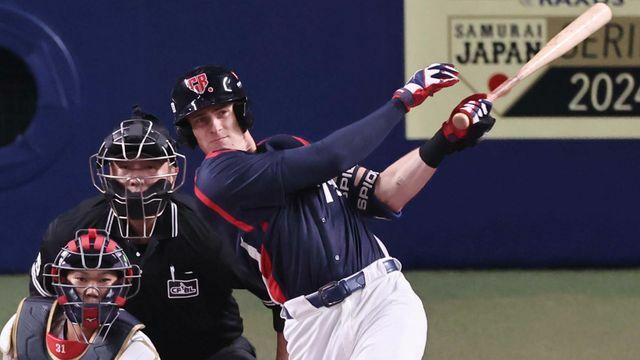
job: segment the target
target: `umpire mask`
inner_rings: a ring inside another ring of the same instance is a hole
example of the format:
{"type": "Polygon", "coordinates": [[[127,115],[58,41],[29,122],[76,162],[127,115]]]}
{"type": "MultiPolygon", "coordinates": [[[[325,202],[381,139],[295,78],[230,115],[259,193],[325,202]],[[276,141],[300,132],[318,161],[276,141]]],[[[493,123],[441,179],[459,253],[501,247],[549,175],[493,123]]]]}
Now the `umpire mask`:
{"type": "MultiPolygon", "coordinates": [[[[122,238],[144,238],[152,236],[157,218],[162,214],[173,192],[183,185],[185,176],[186,158],[175,151],[175,143],[164,128],[150,120],[137,118],[123,121],[113,133],[106,137],[98,153],[93,155],[90,160],[92,180],[95,187],[104,194],[117,218],[122,238]],[[134,231],[131,221],[139,221],[143,230],[134,231]]],[[[140,116],[153,117],[144,113],[140,116]]]]}

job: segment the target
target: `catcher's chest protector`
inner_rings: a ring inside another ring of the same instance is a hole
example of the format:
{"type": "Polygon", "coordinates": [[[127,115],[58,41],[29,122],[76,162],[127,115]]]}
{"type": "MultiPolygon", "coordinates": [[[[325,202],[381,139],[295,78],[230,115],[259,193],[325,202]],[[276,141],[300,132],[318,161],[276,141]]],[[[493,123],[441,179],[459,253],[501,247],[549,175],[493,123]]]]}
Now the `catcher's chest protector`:
{"type": "MultiPolygon", "coordinates": [[[[39,297],[29,297],[24,300],[22,304],[14,325],[17,329],[16,334],[16,344],[18,359],[50,359],[47,349],[45,337],[48,332],[47,324],[50,312],[55,310],[52,306],[55,300],[51,298],[39,297]]],[[[140,322],[132,316],[125,312],[121,312],[109,331],[106,339],[97,338],[94,344],[89,344],[86,352],[78,359],[85,360],[113,359],[119,353],[130,333],[140,322]]]]}

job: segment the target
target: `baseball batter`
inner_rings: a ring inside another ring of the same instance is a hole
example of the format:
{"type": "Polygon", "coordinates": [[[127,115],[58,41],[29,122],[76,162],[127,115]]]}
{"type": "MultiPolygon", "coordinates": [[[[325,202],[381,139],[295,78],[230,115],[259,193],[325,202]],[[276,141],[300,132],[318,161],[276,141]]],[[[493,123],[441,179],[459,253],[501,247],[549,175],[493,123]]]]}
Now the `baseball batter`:
{"type": "Polygon", "coordinates": [[[453,111],[466,113],[473,122],[469,129],[457,130],[448,119],[431,140],[398,160],[380,173],[355,165],[373,151],[411,108],[419,105],[429,96],[458,82],[457,71],[450,64],[435,64],[416,72],[403,88],[397,90],[390,101],[368,116],[339,130],[313,144],[296,136],[278,135],[256,144],[249,131],[253,121],[242,84],[237,74],[219,66],[202,66],[188,72],[178,80],[172,92],[172,106],[179,135],[192,146],[197,145],[207,155],[196,173],[195,193],[205,214],[220,234],[234,240],[258,261],[262,275],[272,299],[283,305],[282,316],[286,319],[284,332],[290,359],[420,359],[424,352],[427,334],[427,320],[422,304],[402,274],[400,262],[389,255],[381,241],[369,229],[364,219],[374,217],[391,219],[399,216],[402,208],[431,178],[440,162],[448,154],[473,145],[492,127],[494,120],[489,114],[491,107],[484,94],[476,94],[462,101],[453,111]]]}

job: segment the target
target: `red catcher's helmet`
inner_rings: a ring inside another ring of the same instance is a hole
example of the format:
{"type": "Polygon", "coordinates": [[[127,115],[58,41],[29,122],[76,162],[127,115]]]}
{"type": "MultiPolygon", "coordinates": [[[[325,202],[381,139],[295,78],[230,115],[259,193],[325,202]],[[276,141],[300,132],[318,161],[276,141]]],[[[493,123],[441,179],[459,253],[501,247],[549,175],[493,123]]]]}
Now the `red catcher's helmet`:
{"type": "MultiPolygon", "coordinates": [[[[45,276],[51,277],[51,283],[56,293],[58,302],[62,307],[68,320],[81,326],[93,330],[98,329],[98,335],[96,339],[105,338],[111,326],[118,316],[120,308],[124,306],[127,299],[133,297],[139,291],[141,271],[137,265],[132,265],[123,250],[115,241],[110,239],[106,231],[94,229],[83,229],[76,232],[75,239],[71,240],[61,249],[53,263],[47,264],[44,271],[45,276]],[[96,303],[89,303],[83,301],[75,286],[68,281],[67,276],[70,271],[90,271],[99,270],[114,272],[118,278],[115,283],[107,286],[98,286],[106,288],[106,294],[96,303]]],[[[88,343],[90,339],[86,339],[83,334],[77,334],[88,343]]]]}

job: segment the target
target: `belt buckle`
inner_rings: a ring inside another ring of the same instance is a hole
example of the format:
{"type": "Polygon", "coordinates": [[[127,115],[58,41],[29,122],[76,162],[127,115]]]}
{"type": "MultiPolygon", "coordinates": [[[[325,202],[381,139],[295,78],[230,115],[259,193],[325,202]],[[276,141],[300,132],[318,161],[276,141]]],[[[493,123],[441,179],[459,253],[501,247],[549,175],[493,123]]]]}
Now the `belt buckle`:
{"type": "Polygon", "coordinates": [[[326,292],[335,288],[341,286],[340,281],[333,281],[324,285],[318,290],[318,294],[323,305],[327,307],[330,307],[340,303],[345,299],[349,292],[345,288],[345,294],[338,299],[332,301],[327,299],[328,295],[326,292]]]}

